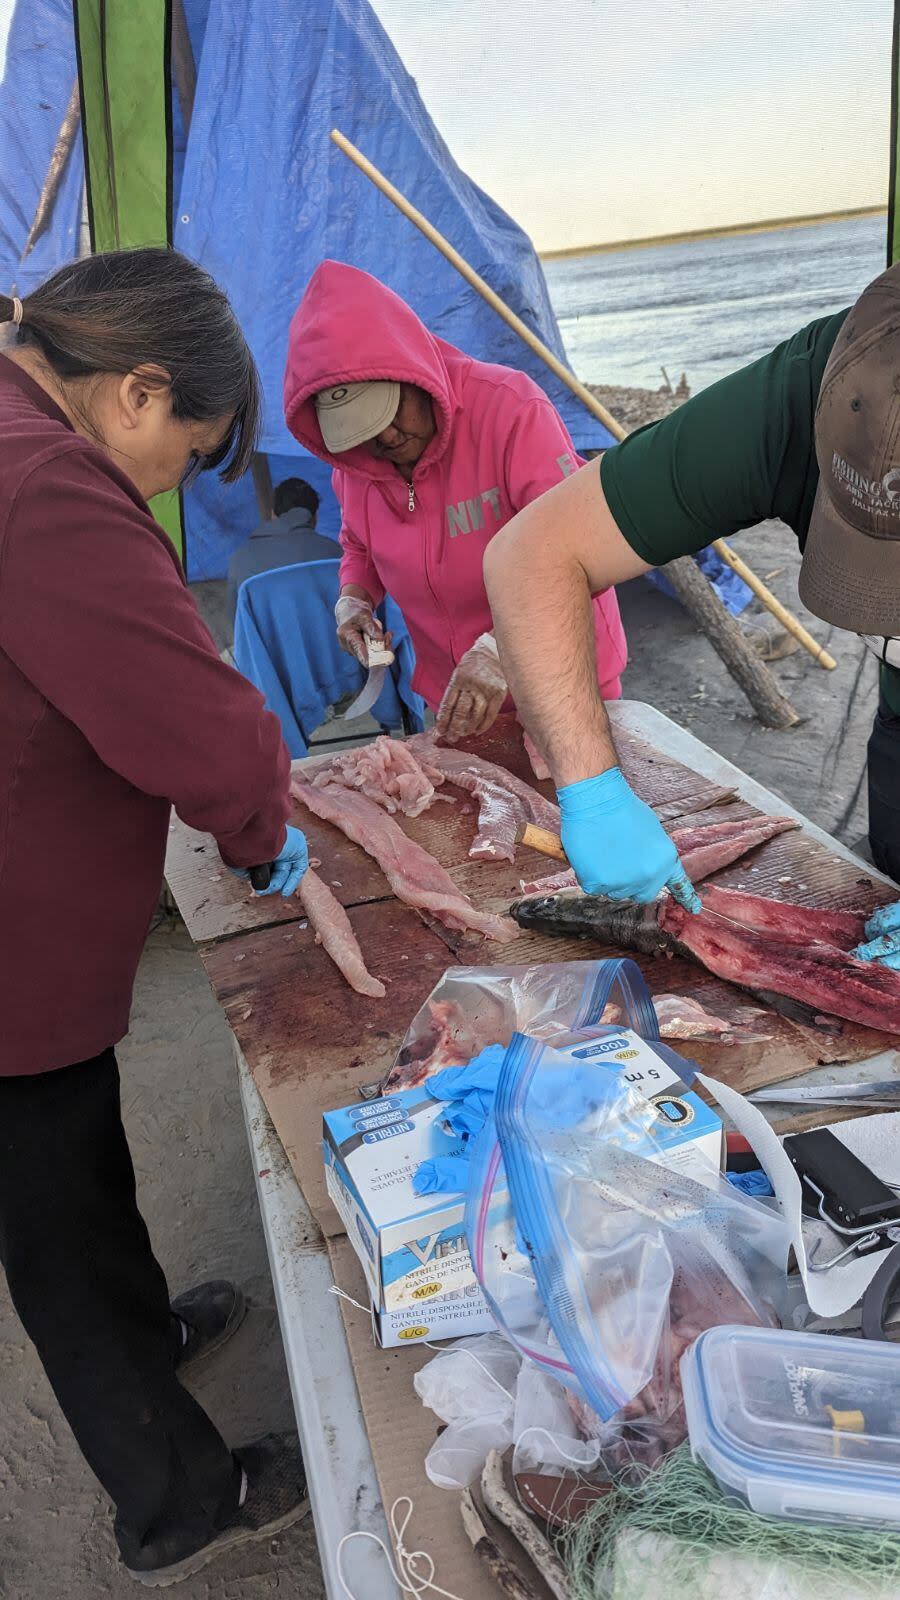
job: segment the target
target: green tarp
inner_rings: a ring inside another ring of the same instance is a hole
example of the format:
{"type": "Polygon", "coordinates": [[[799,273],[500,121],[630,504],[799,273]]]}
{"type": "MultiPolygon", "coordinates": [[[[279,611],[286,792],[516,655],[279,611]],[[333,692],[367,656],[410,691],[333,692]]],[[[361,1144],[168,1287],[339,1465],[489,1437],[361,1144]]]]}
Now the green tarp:
{"type": "MultiPolygon", "coordinates": [[[[171,189],[172,155],[170,51],[172,23],[172,0],[73,0],[81,96],[87,198],[92,250],[99,251],[171,243],[171,189]]],[[[184,552],[180,494],[159,496],[151,508],[180,553],[184,552]]]]}

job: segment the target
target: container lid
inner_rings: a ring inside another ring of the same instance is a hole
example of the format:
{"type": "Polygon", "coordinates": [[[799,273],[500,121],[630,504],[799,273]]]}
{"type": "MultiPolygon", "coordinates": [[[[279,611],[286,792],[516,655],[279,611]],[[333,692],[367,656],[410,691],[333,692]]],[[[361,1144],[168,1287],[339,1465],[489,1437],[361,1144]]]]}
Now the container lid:
{"type": "Polygon", "coordinates": [[[723,1326],[704,1331],[682,1360],[682,1377],[691,1446],[720,1481],[739,1489],[761,1480],[833,1490],[838,1482],[845,1493],[900,1495],[900,1352],[893,1344],[767,1328],[723,1326]]]}

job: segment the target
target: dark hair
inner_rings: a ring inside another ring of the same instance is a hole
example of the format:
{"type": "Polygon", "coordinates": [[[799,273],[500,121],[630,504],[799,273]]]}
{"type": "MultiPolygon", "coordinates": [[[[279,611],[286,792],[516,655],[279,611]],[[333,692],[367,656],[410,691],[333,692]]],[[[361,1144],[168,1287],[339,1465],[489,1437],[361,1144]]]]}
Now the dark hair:
{"type": "Polygon", "coordinates": [[[218,450],[203,458],[203,469],[222,467],[222,480],[232,482],[248,469],[259,436],[262,406],[260,382],[254,361],[226,295],[203,269],[175,250],[150,247],[96,254],[62,267],[18,304],[0,293],[0,323],[18,320],[17,343],[38,348],[56,376],[64,382],[109,373],[124,374],[146,366],[160,367],[168,376],[174,419],[203,421],[232,416],[233,424],[218,450]]]}
{"type": "Polygon", "coordinates": [[[275,488],[273,494],[273,509],[277,517],[292,509],[298,508],[308,510],[314,519],[320,506],[320,497],[312,485],[300,478],[289,478],[280,482],[275,488]]]}

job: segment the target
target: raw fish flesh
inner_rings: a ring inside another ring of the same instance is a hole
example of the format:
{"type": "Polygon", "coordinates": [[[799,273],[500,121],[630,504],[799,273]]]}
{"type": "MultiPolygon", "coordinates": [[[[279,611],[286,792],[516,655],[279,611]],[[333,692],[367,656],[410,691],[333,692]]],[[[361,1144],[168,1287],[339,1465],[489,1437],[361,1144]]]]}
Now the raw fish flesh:
{"type": "MultiPolygon", "coordinates": [[[[791,819],[759,816],[741,819],[670,828],[669,833],[689,878],[696,883],[729,865],[760,845],[786,831],[794,830],[800,825],[791,819]]],[[[580,888],[574,873],[568,869],[542,879],[522,885],[523,895],[557,893],[580,888]]]]}
{"type": "Polygon", "coordinates": [[[397,898],[433,916],[450,928],[475,931],[501,943],[510,943],[519,935],[515,924],[507,917],[477,910],[432,855],[406,836],[394,820],[358,791],[330,785],[319,788],[295,774],[292,784],[293,795],[317,816],[333,824],[377,861],[397,898]]]}
{"type": "Polygon", "coordinates": [[[320,943],[356,992],[374,998],[383,998],[386,992],[384,984],[368,972],[357,940],[346,912],[326,885],[312,869],[308,869],[301,881],[297,894],[320,943]]]}
{"type": "Polygon", "coordinates": [[[455,748],[438,745],[430,734],[416,734],[406,742],[432,782],[445,780],[472,795],[479,807],[476,835],[468,855],[475,859],[504,859],[513,862],[516,849],[516,831],[520,824],[529,822],[558,834],[560,830],[559,808],[504,768],[455,748]]]}
{"type": "Polygon", "coordinates": [[[406,742],[381,736],[370,743],[336,755],[325,765],[317,769],[311,780],[316,787],[337,784],[358,790],[390,813],[400,812],[409,817],[416,817],[431,806],[436,798],[434,785],[443,783],[443,777],[437,772],[429,779],[406,742]]]}
{"type": "Polygon", "coordinates": [[[849,939],[856,914],[815,910],[715,887],[707,890],[704,909],[694,917],[668,896],[649,907],[585,896],[532,897],[518,902],[510,911],[521,927],[566,935],[576,934],[597,939],[606,945],[651,954],[674,953],[691,956],[708,970],[774,1004],[787,1015],[812,1027],[820,1015],[840,1017],[884,1032],[900,1033],[900,973],[873,963],[863,963],[821,937],[825,929],[849,939]]]}

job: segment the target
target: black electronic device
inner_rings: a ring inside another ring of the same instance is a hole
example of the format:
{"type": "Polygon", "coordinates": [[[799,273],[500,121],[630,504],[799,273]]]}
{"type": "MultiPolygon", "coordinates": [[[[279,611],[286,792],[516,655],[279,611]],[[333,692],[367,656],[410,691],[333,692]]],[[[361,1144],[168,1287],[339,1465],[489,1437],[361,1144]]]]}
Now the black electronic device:
{"type": "Polygon", "coordinates": [[[799,1175],[813,1210],[841,1232],[875,1229],[900,1221],[900,1198],[828,1129],[816,1129],[801,1134],[786,1136],[783,1142],[785,1151],[799,1175]]]}

